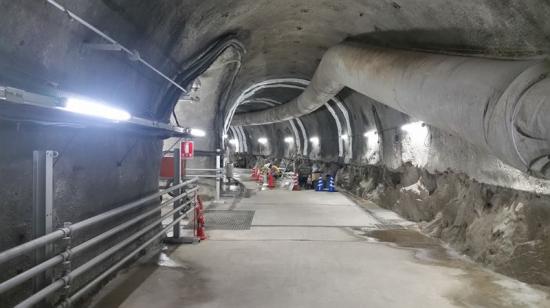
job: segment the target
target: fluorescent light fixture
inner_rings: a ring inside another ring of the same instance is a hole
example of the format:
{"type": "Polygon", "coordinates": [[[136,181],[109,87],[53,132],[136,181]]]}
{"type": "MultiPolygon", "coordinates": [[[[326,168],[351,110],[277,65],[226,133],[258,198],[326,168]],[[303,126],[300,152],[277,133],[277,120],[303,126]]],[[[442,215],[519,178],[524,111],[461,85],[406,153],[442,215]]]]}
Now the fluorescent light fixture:
{"type": "Polygon", "coordinates": [[[258,139],[258,142],[261,144],[266,144],[268,142],[267,138],[263,137],[262,137],[258,139]]]}
{"type": "Polygon", "coordinates": [[[203,130],[195,128],[191,128],[190,133],[193,136],[198,137],[202,137],[206,136],[206,132],[203,130]]]}
{"type": "Polygon", "coordinates": [[[294,142],[294,138],[292,137],[285,137],[284,140],[284,142],[288,143],[292,143],[294,142]]]}
{"type": "Polygon", "coordinates": [[[229,143],[236,146],[237,144],[238,146],[238,140],[236,139],[231,139],[230,138],[229,143]]]}
{"type": "Polygon", "coordinates": [[[347,140],[348,139],[348,135],[347,134],[343,134],[339,137],[343,140],[347,140]]]}
{"type": "Polygon", "coordinates": [[[374,137],[378,134],[376,130],[369,130],[371,131],[367,131],[364,135],[366,138],[370,138],[374,137]]]}
{"type": "Polygon", "coordinates": [[[102,103],[86,99],[73,97],[69,97],[66,101],[63,109],[72,112],[108,119],[116,121],[126,121],[130,119],[131,115],[127,111],[113,107],[107,105],[102,103]]]}
{"type": "Polygon", "coordinates": [[[312,144],[317,145],[319,144],[319,138],[317,137],[311,137],[309,140],[312,144]]]}

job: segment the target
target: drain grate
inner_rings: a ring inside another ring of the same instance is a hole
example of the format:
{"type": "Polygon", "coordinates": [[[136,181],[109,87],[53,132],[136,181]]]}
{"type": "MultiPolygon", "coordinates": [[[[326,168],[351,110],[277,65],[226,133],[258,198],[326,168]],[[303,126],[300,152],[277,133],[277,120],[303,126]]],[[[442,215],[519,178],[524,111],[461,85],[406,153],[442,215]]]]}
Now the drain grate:
{"type": "Polygon", "coordinates": [[[206,210],[204,213],[206,221],[206,230],[250,230],[251,225],[255,212],[256,211],[244,211],[216,210],[206,210]]]}

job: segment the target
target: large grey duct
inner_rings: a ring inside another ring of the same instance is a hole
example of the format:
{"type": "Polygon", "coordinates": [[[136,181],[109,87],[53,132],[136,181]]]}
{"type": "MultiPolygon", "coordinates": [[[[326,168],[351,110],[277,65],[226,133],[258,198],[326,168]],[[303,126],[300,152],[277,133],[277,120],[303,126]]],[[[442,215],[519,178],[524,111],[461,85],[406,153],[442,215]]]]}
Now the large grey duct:
{"type": "Polygon", "coordinates": [[[550,101],[549,65],[543,61],[516,61],[442,55],[365,46],[346,42],[331,48],[325,54],[310,84],[300,96],[286,104],[263,111],[234,115],[232,126],[258,125],[283,121],[310,113],[320,107],[344,88],[348,87],[393,108],[448,132],[458,135],[466,140],[487,150],[508,164],[539,177],[550,177],[550,101]]]}

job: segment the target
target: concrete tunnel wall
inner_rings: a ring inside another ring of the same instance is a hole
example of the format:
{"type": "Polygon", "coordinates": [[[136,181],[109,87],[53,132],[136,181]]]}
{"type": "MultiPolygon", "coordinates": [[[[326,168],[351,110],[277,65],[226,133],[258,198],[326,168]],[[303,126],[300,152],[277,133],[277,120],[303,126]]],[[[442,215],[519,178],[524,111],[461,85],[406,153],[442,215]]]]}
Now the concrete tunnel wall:
{"type": "MultiPolygon", "coordinates": [[[[319,164],[324,172],[336,173],[336,179],[339,189],[395,211],[407,219],[418,222],[424,232],[447,243],[458,252],[492,269],[525,282],[550,285],[549,254],[550,243],[547,234],[550,230],[547,220],[550,215],[550,181],[535,178],[505,164],[497,158],[453,135],[432,127],[419,125],[416,120],[351,90],[345,90],[339,95],[348,111],[352,122],[353,150],[352,160],[346,163],[334,157],[334,149],[338,146],[336,142],[327,143],[333,151],[308,151],[306,158],[319,164]],[[373,136],[373,131],[382,132],[373,136]]],[[[245,131],[251,136],[249,148],[255,149],[256,136],[261,135],[269,140],[270,158],[294,157],[281,154],[277,147],[285,147],[273,127],[290,126],[287,121],[275,124],[244,127],[245,131]]],[[[316,133],[321,141],[337,137],[334,126],[319,124],[327,122],[329,112],[325,109],[320,109],[315,112],[303,117],[308,136],[316,133]]],[[[249,155],[257,156],[258,152],[248,151],[249,155]]],[[[254,163],[254,159],[238,161],[254,163]]]]}
{"type": "MultiPolygon", "coordinates": [[[[350,90],[345,90],[340,95],[349,114],[353,132],[347,138],[353,138],[353,152],[349,163],[353,165],[375,165],[380,164],[394,170],[408,162],[432,172],[441,172],[449,170],[458,173],[463,173],[480,182],[515,189],[540,193],[550,193],[549,181],[533,177],[505,164],[497,158],[453,135],[429,126],[422,130],[422,138],[401,129],[403,125],[416,120],[360,94],[350,90]],[[365,133],[379,130],[383,133],[376,138],[367,138],[365,133]],[[374,112],[378,115],[381,127],[377,128],[374,112]],[[378,139],[374,143],[368,139],[378,139]]],[[[309,147],[306,157],[310,159],[327,162],[344,163],[344,158],[338,156],[338,136],[334,119],[324,107],[311,114],[301,117],[307,132],[309,147]],[[309,138],[319,136],[320,147],[314,147],[309,138]]],[[[262,147],[264,155],[276,157],[290,157],[296,154],[296,150],[288,153],[288,146],[276,132],[276,127],[286,127],[287,136],[292,136],[289,123],[287,121],[275,124],[242,127],[249,137],[249,154],[259,155],[258,137],[268,138],[268,144],[262,147]]],[[[343,122],[343,116],[339,114],[338,119],[343,122]]]]}
{"type": "MultiPolygon", "coordinates": [[[[60,155],[55,163],[54,228],[62,226],[64,222],[77,222],[158,191],[158,177],[162,152],[162,139],[121,131],[116,128],[91,128],[47,127],[23,121],[14,122],[1,119],[0,127],[0,252],[31,239],[32,217],[32,159],[34,150],[56,150],[60,155]]],[[[42,1],[23,0],[19,1],[1,1],[0,9],[0,85],[14,87],[49,95],[63,95],[73,93],[126,109],[134,115],[150,118],[154,115],[156,100],[166,86],[165,82],[136,62],[130,61],[125,54],[88,50],[82,44],[101,42],[97,37],[59,11],[48,6],[42,1]]],[[[113,1],[71,1],[71,9],[108,32],[116,33],[117,38],[139,50],[142,56],[153,62],[167,73],[173,70],[174,61],[167,58],[165,54],[171,50],[170,33],[165,27],[173,27],[168,19],[149,28],[151,20],[140,18],[138,12],[146,15],[157,10],[152,3],[131,4],[135,11],[124,15],[113,1]]],[[[0,297],[0,307],[10,307],[32,293],[31,281],[0,297]]],[[[30,255],[2,265],[0,269],[2,281],[26,268],[31,262],[30,255]]],[[[74,260],[74,267],[93,256],[105,246],[113,244],[140,228],[139,224],[86,253],[74,260]]],[[[123,250],[108,261],[74,281],[74,288],[92,278],[127,252],[123,250]]],[[[85,234],[75,234],[74,245],[111,227],[115,222],[111,221],[91,229],[85,234]]],[[[136,245],[129,245],[128,250],[136,245]]]]}
{"type": "MultiPolygon", "coordinates": [[[[291,126],[287,121],[282,123],[253,127],[244,127],[244,130],[248,137],[249,149],[249,154],[289,158],[295,156],[298,150],[296,138],[291,126]],[[293,137],[295,141],[291,144],[284,142],[285,137],[293,137]],[[261,138],[267,138],[268,142],[264,145],[260,145],[258,141],[261,138]]],[[[321,109],[316,112],[301,118],[303,124],[307,132],[307,139],[304,141],[308,143],[308,157],[319,160],[330,161],[339,161],[338,144],[339,135],[337,133],[335,121],[329,113],[325,110],[321,109]],[[319,143],[315,144],[309,139],[318,137],[319,143]]],[[[304,139],[301,139],[302,144],[304,139]]]]}
{"type": "MultiPolygon", "coordinates": [[[[248,50],[227,102],[219,98],[217,112],[214,105],[206,106],[208,114],[199,109],[187,110],[180,120],[184,127],[200,114],[207,123],[221,125],[211,114],[225,115],[230,104],[251,84],[271,78],[291,77],[306,79],[311,77],[323,53],[346,38],[385,46],[474,55],[510,57],[532,57],[547,53],[550,48],[548,39],[550,6],[545,1],[533,0],[504,3],[495,0],[437,1],[363,1],[347,0],[321,4],[317,1],[265,1],[233,0],[221,6],[217,0],[153,1],[110,0],[78,1],[65,2],[74,11],[133,49],[169,76],[175,75],[189,57],[222,34],[234,32],[248,50]]],[[[2,135],[0,157],[0,209],[7,214],[0,217],[2,250],[28,240],[31,156],[33,149],[59,150],[62,156],[56,165],[57,183],[56,199],[61,207],[56,210],[57,221],[74,221],[91,216],[157,189],[158,165],[162,149],[161,141],[151,137],[93,129],[53,128],[24,124],[18,125],[2,119],[0,127],[2,135]]],[[[102,41],[60,12],[36,0],[0,1],[0,83],[46,94],[70,92],[89,96],[126,109],[135,115],[151,118],[162,108],[161,99],[167,88],[166,82],[123,54],[93,51],[83,48],[83,42],[98,43],[102,41]]],[[[431,171],[463,173],[478,181],[526,191],[547,192],[549,183],[528,177],[504,165],[492,156],[483,153],[454,136],[431,129],[430,145],[410,148],[400,129],[389,129],[410,121],[406,116],[380,105],[357,93],[343,91],[341,96],[350,116],[352,132],[342,131],[353,138],[352,152],[344,144],[342,156],[338,145],[327,142],[340,140],[332,114],[323,109],[302,118],[305,134],[300,136],[302,149],[308,144],[307,155],[314,159],[351,166],[357,170],[375,165],[398,171],[407,161],[431,171]],[[383,160],[377,165],[376,153],[363,134],[376,126],[371,106],[376,107],[383,130],[383,160]],[[309,138],[320,137],[321,149],[311,149],[309,138]]],[[[263,136],[285,146],[280,136],[294,134],[292,125],[284,123],[269,127],[246,128],[240,134],[250,153],[257,154],[255,142],[263,136]]],[[[270,156],[292,156],[292,150],[279,146],[270,146],[270,156]]],[[[282,102],[298,94],[294,89],[269,97],[282,102]]],[[[19,269],[25,261],[10,265],[6,274],[19,269]]],[[[196,141],[200,147],[212,148],[211,140],[196,141]]],[[[343,116],[334,103],[330,103],[339,118],[343,116]]],[[[18,293],[8,299],[15,301],[25,294],[18,293]]]]}

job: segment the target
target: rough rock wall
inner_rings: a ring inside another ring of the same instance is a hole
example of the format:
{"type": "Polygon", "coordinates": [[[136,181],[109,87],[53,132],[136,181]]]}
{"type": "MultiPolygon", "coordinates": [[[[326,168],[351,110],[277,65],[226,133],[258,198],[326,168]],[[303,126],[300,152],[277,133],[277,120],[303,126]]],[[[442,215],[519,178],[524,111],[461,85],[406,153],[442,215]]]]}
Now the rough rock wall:
{"type": "Polygon", "coordinates": [[[340,170],[338,176],[338,184],[355,195],[369,199],[381,206],[395,211],[406,218],[419,223],[423,231],[448,243],[456,250],[497,271],[529,283],[550,285],[550,227],[547,222],[550,218],[550,196],[541,195],[480,183],[464,175],[450,172],[432,173],[405,163],[400,169],[392,171],[380,166],[347,166],[340,170]]]}

